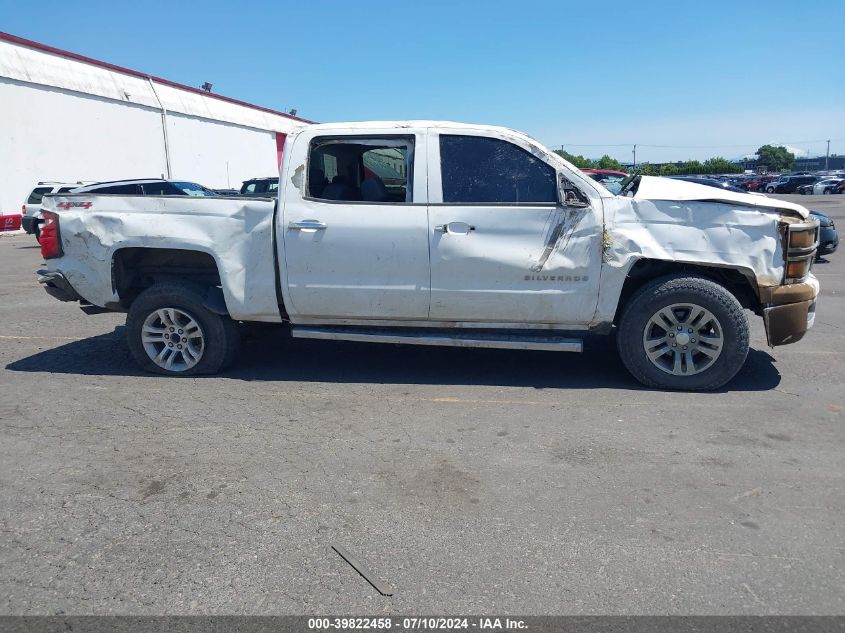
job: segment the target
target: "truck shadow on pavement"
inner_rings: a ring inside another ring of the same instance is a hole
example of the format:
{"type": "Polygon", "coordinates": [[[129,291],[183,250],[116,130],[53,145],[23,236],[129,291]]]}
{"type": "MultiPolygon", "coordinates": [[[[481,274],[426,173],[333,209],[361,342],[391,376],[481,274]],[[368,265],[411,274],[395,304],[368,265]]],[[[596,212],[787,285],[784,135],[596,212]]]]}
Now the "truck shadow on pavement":
{"type": "MultiPolygon", "coordinates": [[[[294,340],[283,329],[267,327],[246,337],[239,357],[234,366],[220,375],[220,380],[347,383],[508,386],[540,388],[609,388],[633,390],[646,390],[627,373],[616,352],[613,337],[591,337],[586,339],[584,354],[480,349],[452,348],[294,340]]],[[[5,368],[10,371],[109,376],[147,376],[134,363],[126,346],[124,326],[118,326],[113,332],[64,344],[9,363],[5,368]]],[[[780,383],[780,374],[775,366],[775,359],[765,351],[752,349],[742,370],[722,391],[761,391],[773,389],[780,383]]]]}

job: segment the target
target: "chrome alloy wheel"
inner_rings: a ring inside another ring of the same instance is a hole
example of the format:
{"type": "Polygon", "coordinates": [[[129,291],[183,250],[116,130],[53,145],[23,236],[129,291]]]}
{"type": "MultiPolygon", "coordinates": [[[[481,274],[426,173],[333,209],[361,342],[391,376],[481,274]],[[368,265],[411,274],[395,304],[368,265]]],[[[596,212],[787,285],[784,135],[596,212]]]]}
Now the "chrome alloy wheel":
{"type": "Polygon", "coordinates": [[[724,334],[718,319],[709,311],[699,305],[688,303],[671,304],[656,312],[647,323],[643,335],[643,345],[646,355],[651,363],[663,371],[678,376],[690,376],[708,369],[720,356],[724,343],[724,334]]]}
{"type": "Polygon", "coordinates": [[[160,308],[148,315],[142,327],[142,343],[147,354],[154,363],[167,371],[180,372],[193,368],[201,359],[204,351],[204,335],[202,329],[196,320],[187,313],[177,308],[160,308]]]}

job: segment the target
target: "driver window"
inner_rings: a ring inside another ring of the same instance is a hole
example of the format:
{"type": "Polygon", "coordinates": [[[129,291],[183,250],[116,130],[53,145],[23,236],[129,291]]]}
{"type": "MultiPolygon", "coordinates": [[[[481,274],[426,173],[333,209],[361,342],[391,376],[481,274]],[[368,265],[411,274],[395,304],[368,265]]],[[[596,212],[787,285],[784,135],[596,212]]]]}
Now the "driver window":
{"type": "Polygon", "coordinates": [[[507,141],[487,137],[458,135],[440,135],[441,174],[444,203],[533,204],[531,203],[556,204],[558,199],[555,169],[527,151],[507,141]]]}

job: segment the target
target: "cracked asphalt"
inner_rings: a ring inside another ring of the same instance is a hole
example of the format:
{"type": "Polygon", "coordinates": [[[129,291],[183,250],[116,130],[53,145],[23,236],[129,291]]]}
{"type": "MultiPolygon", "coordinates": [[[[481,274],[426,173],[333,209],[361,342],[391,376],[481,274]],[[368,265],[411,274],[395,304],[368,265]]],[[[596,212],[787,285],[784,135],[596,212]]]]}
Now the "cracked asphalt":
{"type": "MultiPolygon", "coordinates": [[[[39,288],[32,273],[42,262],[32,236],[2,236],[0,244],[0,614],[293,614],[484,613],[541,614],[845,614],[845,394],[842,365],[845,355],[845,252],[814,268],[823,285],[816,326],[800,344],[769,350],[758,318],[753,319],[752,351],[743,371],[729,387],[715,394],[666,393],[642,388],[626,374],[609,339],[590,339],[584,355],[366,345],[288,340],[277,328],[252,332],[235,367],[220,377],[171,379],[139,374],[128,356],[121,315],[86,316],[73,305],[56,302],[39,288]],[[330,548],[341,544],[396,590],[392,597],[381,596],[330,548]]],[[[798,199],[829,213],[845,228],[845,196],[798,199]]]]}

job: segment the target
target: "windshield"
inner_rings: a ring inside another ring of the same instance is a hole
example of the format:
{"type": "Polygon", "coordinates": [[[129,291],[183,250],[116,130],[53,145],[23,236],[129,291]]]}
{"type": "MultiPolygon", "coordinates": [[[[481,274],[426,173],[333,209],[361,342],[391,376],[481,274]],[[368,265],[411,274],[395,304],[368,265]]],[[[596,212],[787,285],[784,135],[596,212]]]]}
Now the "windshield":
{"type": "Polygon", "coordinates": [[[196,183],[188,182],[172,182],[172,184],[184,192],[186,195],[199,197],[204,196],[217,196],[218,194],[211,190],[196,183]]]}

